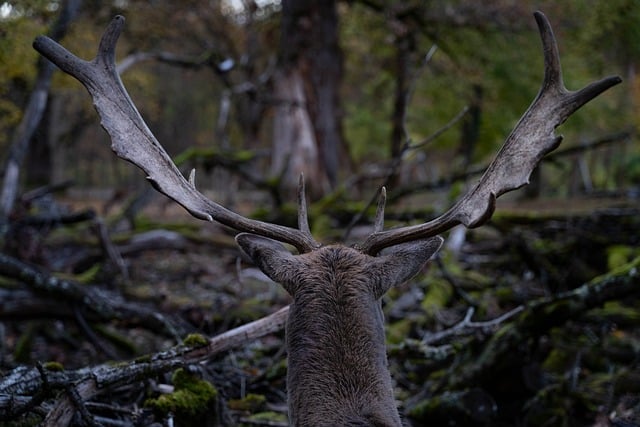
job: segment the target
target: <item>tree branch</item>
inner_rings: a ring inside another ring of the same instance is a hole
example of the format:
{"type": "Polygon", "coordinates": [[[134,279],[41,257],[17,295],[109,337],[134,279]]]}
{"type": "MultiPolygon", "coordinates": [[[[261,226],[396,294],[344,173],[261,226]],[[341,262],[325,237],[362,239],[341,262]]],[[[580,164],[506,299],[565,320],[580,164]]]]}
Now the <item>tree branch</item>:
{"type": "Polygon", "coordinates": [[[242,345],[261,337],[282,330],[288,315],[289,307],[287,306],[274,313],[261,319],[231,330],[209,339],[198,335],[191,335],[185,339],[185,344],[177,346],[165,351],[141,357],[124,365],[107,364],[71,371],[44,371],[35,367],[18,367],[0,380],[0,421],[9,420],[18,413],[23,413],[25,405],[33,406],[32,399],[15,401],[9,397],[13,395],[30,396],[38,396],[39,400],[55,398],[57,390],[67,390],[63,396],[58,397],[42,425],[47,426],[67,426],[78,408],[79,402],[83,405],[87,400],[116,387],[150,378],[186,365],[203,361],[217,354],[242,345]]]}

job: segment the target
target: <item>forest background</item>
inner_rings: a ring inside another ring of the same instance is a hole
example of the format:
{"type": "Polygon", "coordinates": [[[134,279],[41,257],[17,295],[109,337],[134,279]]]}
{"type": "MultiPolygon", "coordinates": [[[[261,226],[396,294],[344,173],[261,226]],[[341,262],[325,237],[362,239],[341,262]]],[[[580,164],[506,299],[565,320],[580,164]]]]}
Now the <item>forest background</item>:
{"type": "MultiPolygon", "coordinates": [[[[304,172],[309,189],[312,232],[321,241],[357,239],[368,227],[380,185],[386,185],[389,195],[389,225],[424,220],[444,211],[478,177],[537,93],[543,70],[540,43],[532,13],[540,9],[549,17],[559,43],[565,81],[571,90],[607,75],[621,75],[623,83],[584,107],[560,128],[565,142],[532,176],[532,185],[501,203],[490,231],[455,240],[428,279],[437,284],[416,298],[415,306],[390,304],[391,342],[448,328],[463,318],[469,304],[486,319],[496,318],[536,297],[558,297],[614,269],[638,264],[638,198],[640,194],[640,147],[636,135],[640,114],[640,3],[632,0],[550,1],[435,1],[351,0],[250,1],[25,0],[0,2],[0,144],[4,176],[0,208],[4,254],[66,279],[97,284],[179,319],[180,332],[201,331],[209,336],[264,314],[287,298],[279,294],[257,302],[246,289],[231,292],[237,254],[228,233],[214,226],[202,225],[151,191],[137,168],[114,157],[84,87],[44,62],[31,46],[36,35],[51,34],[79,57],[92,59],[104,28],[117,13],[128,20],[117,50],[122,80],[151,129],[183,171],[196,167],[199,188],[222,204],[254,218],[291,224],[298,176],[304,172]],[[152,230],[177,231],[132,250],[135,238],[152,230]]],[[[167,342],[141,338],[112,319],[84,315],[112,329],[91,336],[76,317],[27,306],[9,309],[9,291],[3,291],[1,371],[53,359],[71,369],[166,349],[167,342]],[[66,332],[46,332],[52,318],[61,321],[66,332]],[[84,353],[68,343],[88,340],[84,353]]],[[[590,423],[615,422],[614,409],[638,422],[638,387],[616,391],[611,378],[602,379],[595,397],[584,398],[548,388],[573,381],[569,373],[598,345],[580,343],[555,353],[553,344],[531,357],[538,369],[570,378],[536,385],[515,404],[505,405],[508,387],[496,392],[475,377],[482,393],[457,397],[498,402],[500,422],[554,420],[548,425],[582,425],[570,414],[583,412],[590,423]]],[[[620,339],[625,360],[599,360],[590,371],[639,376],[637,312],[615,298],[610,310],[585,317],[571,314],[554,337],[550,329],[522,341],[563,340],[570,331],[589,337],[595,324],[599,340],[620,339]]],[[[396,353],[405,383],[400,384],[410,410],[436,394],[424,378],[440,381],[440,363],[406,366],[418,349],[396,353]]],[[[5,290],[28,289],[33,300],[48,294],[4,271],[5,290]]],[[[251,389],[272,404],[282,383],[251,382],[251,389]]],[[[252,411],[232,408],[234,423],[252,411]]],[[[229,398],[247,397],[230,386],[224,391],[229,398]]],[[[418,426],[428,410],[412,414],[418,426]]],[[[486,333],[477,341],[485,344],[493,334],[486,333]]],[[[243,375],[264,380],[264,372],[243,375]]]]}

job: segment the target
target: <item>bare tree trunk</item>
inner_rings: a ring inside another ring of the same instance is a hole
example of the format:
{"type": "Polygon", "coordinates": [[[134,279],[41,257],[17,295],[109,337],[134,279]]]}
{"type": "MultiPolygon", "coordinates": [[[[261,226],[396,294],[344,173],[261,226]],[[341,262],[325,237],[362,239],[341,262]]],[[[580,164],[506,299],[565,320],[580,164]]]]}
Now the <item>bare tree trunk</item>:
{"type": "Polygon", "coordinates": [[[55,101],[53,96],[48,95],[44,110],[42,114],[40,122],[33,133],[30,140],[28,149],[25,154],[24,164],[28,166],[24,170],[22,183],[25,188],[31,188],[44,186],[52,182],[53,168],[53,141],[50,133],[52,122],[52,103],[55,101]]]}
{"type": "MultiPolygon", "coordinates": [[[[406,117],[408,106],[408,102],[410,79],[410,63],[411,55],[415,49],[415,41],[411,33],[408,32],[396,35],[395,44],[395,87],[392,117],[391,142],[391,158],[395,162],[399,161],[405,150],[405,146],[408,137],[406,131],[406,117]]],[[[398,182],[398,176],[397,171],[393,171],[388,180],[387,185],[392,188],[397,186],[398,182]]]]}
{"type": "Polygon", "coordinates": [[[284,187],[296,189],[298,176],[304,173],[310,189],[315,193],[320,192],[326,181],[325,177],[319,163],[319,156],[316,139],[311,119],[305,107],[307,103],[303,87],[304,83],[301,75],[295,68],[285,73],[278,73],[274,78],[274,93],[279,102],[274,119],[273,138],[272,173],[276,175],[282,174],[284,187]]]}
{"type": "Polygon", "coordinates": [[[284,187],[296,188],[300,167],[304,170],[312,195],[317,197],[336,184],[341,151],[345,151],[342,135],[341,113],[339,107],[339,88],[342,77],[342,55],[338,43],[338,20],[336,0],[283,0],[282,5],[282,37],[280,51],[280,71],[276,79],[276,98],[281,103],[276,113],[274,132],[275,145],[273,155],[274,173],[286,170],[284,187]],[[286,123],[294,127],[283,133],[281,127],[286,123]]]}
{"type": "MultiPolygon", "coordinates": [[[[51,78],[55,69],[54,65],[42,57],[38,63],[38,70],[37,79],[30,97],[22,120],[14,132],[5,170],[2,191],[0,195],[0,222],[5,222],[12,210],[18,192],[20,169],[25,156],[29,149],[29,143],[43,116],[47,103],[51,78]]],[[[65,34],[71,21],[75,18],[82,0],[68,0],[63,2],[62,10],[50,33],[50,37],[55,40],[61,39],[65,34]]]]}
{"type": "Polygon", "coordinates": [[[462,127],[460,145],[458,152],[462,157],[462,171],[465,172],[471,166],[474,154],[479,138],[482,114],[483,92],[482,86],[475,83],[472,87],[472,96],[469,102],[469,110],[462,122],[462,127]]]}

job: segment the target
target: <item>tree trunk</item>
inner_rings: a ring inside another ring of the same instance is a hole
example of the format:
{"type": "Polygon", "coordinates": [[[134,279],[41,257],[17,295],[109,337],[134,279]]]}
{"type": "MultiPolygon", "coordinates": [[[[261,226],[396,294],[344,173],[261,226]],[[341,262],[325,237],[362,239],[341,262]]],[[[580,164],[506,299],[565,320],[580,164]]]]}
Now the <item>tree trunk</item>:
{"type": "Polygon", "coordinates": [[[273,171],[277,173],[286,171],[283,184],[286,188],[296,188],[299,173],[304,171],[312,196],[317,197],[336,185],[341,153],[344,148],[342,136],[341,114],[339,108],[339,88],[342,77],[342,55],[338,43],[338,18],[335,0],[283,0],[282,5],[282,36],[280,50],[280,69],[275,81],[275,94],[278,105],[276,112],[274,131],[273,171]]]}
{"type": "MultiPolygon", "coordinates": [[[[6,164],[2,191],[0,195],[0,222],[5,222],[10,214],[17,196],[19,183],[20,169],[25,156],[29,149],[29,143],[43,116],[47,103],[51,78],[55,69],[54,65],[42,57],[38,63],[38,70],[37,79],[30,97],[21,122],[13,133],[10,151],[6,164]]],[[[63,3],[61,12],[49,36],[55,40],[61,39],[66,33],[70,22],[75,18],[82,0],[68,0],[63,3]]]]}
{"type": "Polygon", "coordinates": [[[483,87],[477,83],[472,86],[472,97],[469,103],[469,110],[462,122],[461,141],[460,140],[459,154],[462,155],[462,162],[463,160],[462,171],[466,172],[472,163],[474,153],[479,139],[479,135],[481,124],[482,107],[483,97],[483,87]]]}
{"type": "MultiPolygon", "coordinates": [[[[394,164],[398,165],[405,150],[405,145],[407,141],[406,124],[406,116],[408,107],[409,83],[409,71],[411,54],[415,48],[415,41],[410,33],[396,34],[395,43],[395,84],[393,108],[391,121],[392,125],[391,134],[391,147],[390,154],[394,164]]],[[[392,170],[392,174],[389,177],[387,184],[390,188],[394,188],[398,186],[398,170],[392,170]]]]}
{"type": "Polygon", "coordinates": [[[50,136],[52,97],[48,97],[42,117],[31,138],[28,151],[25,154],[27,167],[24,172],[24,185],[28,188],[40,187],[52,182],[53,172],[53,159],[52,140],[50,136]]]}
{"type": "Polygon", "coordinates": [[[322,193],[327,181],[320,164],[317,143],[311,119],[308,113],[303,79],[298,70],[292,68],[289,72],[277,74],[274,79],[274,91],[278,104],[274,118],[273,135],[272,174],[282,176],[283,180],[282,184],[285,189],[296,189],[299,175],[303,172],[311,194],[316,197],[322,193]]]}

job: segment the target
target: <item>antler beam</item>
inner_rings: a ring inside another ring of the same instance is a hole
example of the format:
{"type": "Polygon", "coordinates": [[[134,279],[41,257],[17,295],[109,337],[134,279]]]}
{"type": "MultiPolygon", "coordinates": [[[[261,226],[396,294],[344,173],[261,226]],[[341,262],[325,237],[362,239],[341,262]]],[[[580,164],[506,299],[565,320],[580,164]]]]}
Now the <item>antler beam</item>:
{"type": "Polygon", "coordinates": [[[359,247],[362,252],[375,255],[383,248],[404,242],[436,235],[450,229],[456,225],[462,224],[469,228],[476,227],[486,222],[493,214],[496,198],[505,193],[521,187],[529,182],[529,176],[542,157],[559,146],[562,137],[555,134],[555,128],[561,124],[572,114],[585,104],[609,88],[621,82],[620,78],[616,76],[608,77],[593,83],[578,91],[567,91],[563,81],[557,43],[548,20],[543,13],[537,11],[534,15],[539,29],[543,47],[545,73],[541,88],[537,96],[504,143],[496,157],[489,166],[475,187],[456,202],[454,206],[438,218],[422,224],[372,233],[359,247]]]}
{"type": "MultiPolygon", "coordinates": [[[[301,252],[307,252],[320,246],[313,238],[307,228],[300,230],[246,218],[208,199],[196,189],[192,173],[188,182],[149,129],[131,100],[118,75],[115,63],[115,46],[124,26],[125,20],[123,16],[116,16],[106,30],[101,40],[96,58],[92,61],[85,61],[79,58],[51,39],[43,36],[37,37],[33,44],[34,48],[61,69],[81,82],[86,88],[92,97],[95,107],[101,118],[101,124],[111,137],[113,151],[120,157],[131,162],[144,171],[154,187],[181,205],[192,215],[197,218],[210,221],[214,220],[237,230],[256,234],[291,244],[301,252]]],[[[301,215],[306,213],[303,193],[299,197],[301,215]]],[[[306,218],[298,220],[302,224],[306,224],[306,218]]]]}

